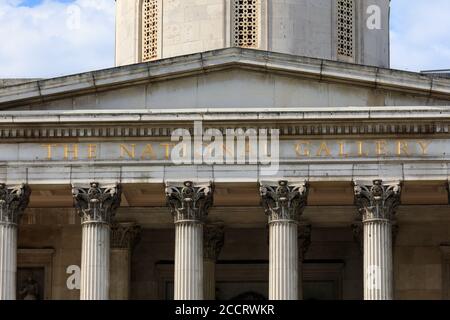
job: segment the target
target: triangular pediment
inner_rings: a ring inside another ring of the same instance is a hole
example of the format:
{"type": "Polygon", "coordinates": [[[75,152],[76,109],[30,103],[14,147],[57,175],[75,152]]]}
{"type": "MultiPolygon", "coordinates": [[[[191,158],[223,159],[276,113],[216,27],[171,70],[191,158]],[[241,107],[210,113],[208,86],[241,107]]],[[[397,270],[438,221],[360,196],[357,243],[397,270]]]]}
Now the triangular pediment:
{"type": "Polygon", "coordinates": [[[250,108],[342,107],[349,106],[381,106],[448,105],[450,98],[450,79],[434,78],[420,74],[289,55],[244,49],[232,48],[139,64],[50,79],[36,81],[0,88],[0,109],[54,110],[121,109],[250,108]]]}

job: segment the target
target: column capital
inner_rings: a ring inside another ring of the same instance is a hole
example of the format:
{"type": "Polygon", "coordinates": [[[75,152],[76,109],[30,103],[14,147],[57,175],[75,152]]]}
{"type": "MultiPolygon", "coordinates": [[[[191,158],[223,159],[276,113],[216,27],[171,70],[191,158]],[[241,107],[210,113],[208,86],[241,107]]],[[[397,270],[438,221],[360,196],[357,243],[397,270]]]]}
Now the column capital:
{"type": "Polygon", "coordinates": [[[280,180],[277,185],[260,184],[260,193],[262,202],[265,212],[269,219],[269,223],[280,220],[297,221],[298,220],[307,204],[308,188],[307,182],[293,184],[289,184],[287,180],[280,180]]]}
{"type": "Polygon", "coordinates": [[[111,223],[121,202],[121,195],[122,189],[120,184],[117,184],[101,187],[98,182],[92,182],[89,187],[72,186],[72,192],[75,208],[82,219],[82,223],[111,223]]]}
{"type": "Polygon", "coordinates": [[[137,243],[140,239],[141,227],[133,222],[116,222],[111,225],[111,249],[125,249],[132,250],[137,243]]]}
{"type": "Polygon", "coordinates": [[[197,221],[195,222],[203,221],[208,214],[208,210],[213,204],[214,183],[212,183],[195,185],[192,181],[185,181],[182,185],[167,183],[165,189],[167,205],[169,208],[174,218],[175,222],[192,221],[197,221]]]}
{"type": "Polygon", "coordinates": [[[301,223],[298,227],[298,236],[299,256],[300,260],[302,261],[311,243],[311,232],[312,228],[311,224],[305,223],[301,223]]]}
{"type": "Polygon", "coordinates": [[[362,217],[362,222],[377,220],[385,220],[392,221],[397,209],[400,204],[401,190],[401,182],[385,183],[379,179],[372,182],[374,183],[354,182],[355,205],[357,206],[358,210],[362,217]]]}
{"type": "Polygon", "coordinates": [[[203,241],[204,249],[204,259],[212,260],[216,261],[221,251],[224,244],[224,222],[216,222],[214,223],[209,223],[204,226],[204,243],[203,241]]]}
{"type": "Polygon", "coordinates": [[[2,183],[0,183],[0,224],[18,224],[21,216],[28,205],[31,193],[31,188],[26,184],[22,184],[17,186],[13,186],[9,187],[2,183]]]}

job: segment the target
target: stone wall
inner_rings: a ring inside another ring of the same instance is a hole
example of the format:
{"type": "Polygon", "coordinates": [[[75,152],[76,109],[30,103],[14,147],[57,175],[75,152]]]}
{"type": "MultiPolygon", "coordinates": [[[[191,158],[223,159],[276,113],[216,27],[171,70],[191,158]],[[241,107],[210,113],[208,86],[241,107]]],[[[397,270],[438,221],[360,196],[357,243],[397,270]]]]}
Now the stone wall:
{"type": "MultiPolygon", "coordinates": [[[[338,60],[337,51],[337,0],[257,0],[256,4],[257,12],[254,26],[257,36],[255,49],[334,60],[338,60]]],[[[234,38],[235,0],[156,0],[157,8],[157,31],[158,59],[166,58],[235,46],[234,38]]],[[[389,68],[389,0],[359,0],[354,2],[354,56],[350,62],[389,68]],[[368,15],[367,8],[371,5],[376,5],[380,8],[381,20],[381,29],[371,30],[366,27],[368,15]]],[[[119,66],[142,62],[142,14],[141,10],[142,0],[117,0],[116,5],[116,65],[119,66]]]]}

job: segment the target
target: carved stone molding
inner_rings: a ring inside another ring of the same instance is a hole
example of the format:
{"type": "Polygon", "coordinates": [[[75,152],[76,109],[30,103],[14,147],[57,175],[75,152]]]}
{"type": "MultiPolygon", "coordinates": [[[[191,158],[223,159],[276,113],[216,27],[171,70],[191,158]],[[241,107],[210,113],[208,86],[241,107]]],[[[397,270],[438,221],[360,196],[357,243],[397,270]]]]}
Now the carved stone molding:
{"type": "Polygon", "coordinates": [[[73,186],[72,193],[74,201],[74,205],[78,213],[82,219],[82,223],[89,223],[94,222],[110,224],[121,202],[121,184],[116,184],[102,187],[96,182],[92,182],[89,187],[86,188],[73,186]]]}
{"type": "Polygon", "coordinates": [[[354,185],[355,203],[362,218],[363,223],[370,220],[379,219],[392,221],[393,218],[400,203],[401,189],[401,182],[395,183],[383,184],[383,180],[374,180],[372,185],[356,183],[354,185]]]}
{"type": "Polygon", "coordinates": [[[298,220],[307,204],[308,186],[306,182],[298,184],[289,185],[288,181],[283,180],[278,182],[278,185],[274,186],[270,185],[260,185],[260,193],[262,202],[265,212],[269,219],[269,223],[273,221],[282,220],[298,221],[298,220]]]}
{"type": "MultiPolygon", "coordinates": [[[[280,130],[280,135],[285,136],[296,136],[300,135],[307,136],[336,135],[350,135],[359,136],[362,134],[374,135],[399,134],[429,134],[450,133],[450,123],[446,121],[440,121],[431,123],[427,123],[428,120],[424,119],[420,121],[406,123],[402,121],[395,122],[391,120],[380,123],[381,119],[374,123],[341,121],[338,123],[324,123],[321,118],[317,123],[300,124],[298,123],[279,123],[271,126],[272,128],[280,130]]],[[[172,132],[180,126],[170,124],[163,126],[156,126],[152,124],[146,125],[141,125],[127,126],[120,124],[113,126],[107,126],[100,123],[95,126],[57,126],[49,124],[44,126],[34,126],[28,123],[26,127],[16,124],[10,127],[0,127],[0,136],[3,140],[26,139],[59,138],[91,138],[95,137],[102,138],[114,137],[129,138],[140,138],[165,137],[170,138],[172,132]]],[[[252,122],[247,125],[256,129],[263,128],[267,128],[267,124],[261,125],[256,122],[252,122]]],[[[233,124],[229,126],[213,126],[223,132],[233,124]]],[[[210,127],[205,123],[205,131],[210,127]]]]}
{"type": "Polygon", "coordinates": [[[2,183],[0,186],[0,224],[18,224],[21,216],[28,205],[31,193],[31,190],[29,186],[25,184],[9,187],[2,183]]]}
{"type": "Polygon", "coordinates": [[[199,185],[194,185],[193,181],[185,181],[181,186],[179,185],[167,184],[165,189],[167,204],[174,218],[175,222],[188,221],[203,221],[206,216],[207,216],[209,208],[213,205],[213,201],[214,185],[211,183],[199,185]]]}
{"type": "Polygon", "coordinates": [[[204,259],[212,260],[216,261],[221,251],[224,244],[224,222],[216,222],[214,223],[209,223],[204,226],[204,239],[203,243],[204,247],[204,259]]]}
{"type": "Polygon", "coordinates": [[[308,250],[311,243],[311,232],[312,228],[311,224],[304,223],[300,223],[298,227],[298,239],[299,257],[301,262],[304,258],[307,251],[308,250]]]}
{"type": "Polygon", "coordinates": [[[111,249],[125,249],[132,250],[137,243],[140,239],[141,227],[134,222],[120,223],[116,222],[111,225],[111,249]]]}

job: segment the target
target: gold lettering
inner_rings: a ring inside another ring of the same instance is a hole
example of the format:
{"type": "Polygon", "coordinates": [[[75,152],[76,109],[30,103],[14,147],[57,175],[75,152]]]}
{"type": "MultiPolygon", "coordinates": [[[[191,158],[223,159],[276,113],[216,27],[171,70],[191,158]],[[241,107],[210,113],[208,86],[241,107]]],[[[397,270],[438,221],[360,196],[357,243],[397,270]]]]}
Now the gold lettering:
{"type": "Polygon", "coordinates": [[[295,145],[295,150],[298,157],[309,157],[310,155],[310,151],[309,147],[310,145],[310,141],[302,141],[296,144],[295,145]]]}
{"type": "Polygon", "coordinates": [[[422,155],[427,155],[428,153],[428,149],[431,144],[431,141],[418,141],[418,143],[422,150],[422,155]]]}
{"type": "Polygon", "coordinates": [[[379,140],[381,141],[376,141],[376,155],[379,156],[385,156],[387,155],[386,144],[387,146],[387,141],[383,140],[379,140]]]}
{"type": "Polygon", "coordinates": [[[329,148],[326,142],[322,142],[318,150],[316,155],[320,158],[325,151],[325,155],[329,157],[331,156],[331,153],[329,148]]]}
{"type": "Polygon", "coordinates": [[[40,146],[42,146],[42,147],[46,148],[47,154],[46,160],[52,160],[52,147],[56,147],[58,145],[54,144],[44,144],[40,146]]]}
{"type": "Polygon", "coordinates": [[[154,152],[153,148],[151,144],[147,144],[143,150],[141,155],[141,159],[143,159],[143,160],[147,158],[149,159],[156,160],[156,156],[154,152]]]}
{"type": "Polygon", "coordinates": [[[73,144],[71,150],[68,144],[65,144],[64,147],[64,160],[69,160],[69,155],[72,154],[72,160],[78,160],[78,144],[73,144]]]}
{"type": "Polygon", "coordinates": [[[91,160],[96,159],[97,155],[97,145],[95,144],[88,144],[88,159],[91,160]]]}
{"type": "Polygon", "coordinates": [[[135,159],[135,150],[136,144],[131,144],[131,150],[124,144],[120,144],[120,158],[123,159],[124,159],[126,154],[130,159],[135,159]]]}
{"type": "Polygon", "coordinates": [[[405,141],[397,141],[397,155],[400,156],[401,156],[403,152],[406,156],[407,156],[411,155],[409,153],[408,143],[405,141]]]}
{"type": "Polygon", "coordinates": [[[165,147],[165,159],[168,160],[170,159],[170,147],[174,147],[176,145],[173,143],[161,143],[160,146],[165,147]]]}
{"type": "Polygon", "coordinates": [[[246,156],[249,156],[252,150],[251,149],[251,145],[249,140],[246,140],[245,143],[245,152],[246,156]]]}
{"type": "Polygon", "coordinates": [[[347,157],[348,155],[345,151],[345,141],[340,141],[342,142],[338,142],[339,148],[339,156],[342,157],[347,157]]]}
{"type": "Polygon", "coordinates": [[[369,155],[365,152],[364,151],[364,141],[357,141],[358,147],[358,156],[361,157],[367,156],[369,155]]]}

